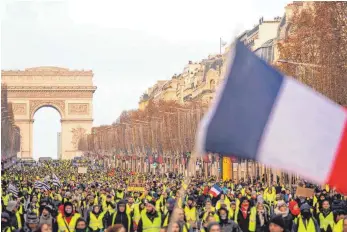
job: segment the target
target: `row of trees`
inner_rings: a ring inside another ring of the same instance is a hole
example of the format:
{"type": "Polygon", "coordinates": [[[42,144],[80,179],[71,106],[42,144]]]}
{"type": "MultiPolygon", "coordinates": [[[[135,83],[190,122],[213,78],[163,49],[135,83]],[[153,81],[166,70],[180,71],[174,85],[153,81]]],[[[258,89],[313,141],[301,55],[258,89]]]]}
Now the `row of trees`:
{"type": "MultiPolygon", "coordinates": [[[[286,37],[278,41],[279,59],[289,61],[278,66],[287,75],[296,77],[300,80],[341,105],[347,105],[347,2],[311,2],[309,3],[298,3],[294,9],[293,14],[287,18],[286,37]]],[[[135,155],[145,156],[149,154],[167,154],[181,156],[190,152],[193,148],[198,123],[208,107],[198,102],[191,102],[185,105],[181,105],[177,103],[160,101],[156,102],[151,101],[144,111],[137,110],[123,112],[117,122],[111,125],[94,128],[92,133],[80,140],[79,145],[80,150],[97,154],[111,154],[129,156],[135,155]]]]}
{"type": "Polygon", "coordinates": [[[79,149],[85,152],[90,152],[103,155],[110,154],[117,156],[141,156],[158,155],[162,156],[169,155],[173,155],[178,157],[189,154],[192,150],[194,146],[196,130],[207,106],[198,102],[192,102],[185,105],[181,105],[175,102],[169,101],[149,101],[148,105],[145,110],[124,111],[114,124],[107,126],[102,126],[92,129],[92,133],[79,140],[79,149]]]}
{"type": "Polygon", "coordinates": [[[288,15],[287,20],[288,27],[286,30],[286,36],[278,45],[280,55],[280,59],[290,61],[280,65],[280,69],[288,75],[296,77],[302,82],[338,103],[342,105],[347,105],[347,2],[343,1],[324,2],[295,3],[292,16],[288,15]],[[303,65],[298,65],[299,62],[303,65]],[[314,64],[312,65],[305,65],[306,64],[314,64]]]}
{"type": "Polygon", "coordinates": [[[4,84],[2,84],[1,89],[1,135],[2,133],[1,140],[1,154],[2,160],[6,161],[6,159],[10,158],[17,155],[16,154],[20,151],[20,129],[14,123],[14,117],[11,103],[8,103],[7,94],[7,86],[4,84]]]}

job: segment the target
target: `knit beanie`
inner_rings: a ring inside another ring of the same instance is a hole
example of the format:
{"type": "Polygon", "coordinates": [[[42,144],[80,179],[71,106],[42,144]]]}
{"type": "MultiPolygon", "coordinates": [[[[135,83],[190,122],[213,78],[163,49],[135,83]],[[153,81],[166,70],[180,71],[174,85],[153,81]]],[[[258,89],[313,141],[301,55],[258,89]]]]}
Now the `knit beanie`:
{"type": "Polygon", "coordinates": [[[17,204],[17,202],[15,201],[9,201],[7,206],[6,209],[6,210],[11,212],[16,208],[17,204]]]}
{"type": "Polygon", "coordinates": [[[270,223],[270,224],[272,223],[277,225],[284,229],[285,229],[285,224],[282,216],[280,215],[275,215],[275,216],[271,218],[270,223]]]}
{"type": "Polygon", "coordinates": [[[45,205],[44,208],[45,209],[51,214],[52,214],[53,208],[51,205],[45,205]]]}
{"type": "Polygon", "coordinates": [[[126,201],[124,200],[120,200],[117,204],[118,207],[122,205],[122,206],[126,206],[126,201]]]}
{"type": "Polygon", "coordinates": [[[169,198],[167,202],[168,206],[168,210],[172,211],[174,209],[176,202],[176,200],[172,198],[170,198],[170,200],[169,198]]]}
{"type": "Polygon", "coordinates": [[[31,212],[27,215],[26,222],[28,224],[37,224],[39,223],[39,219],[37,215],[35,214],[37,213],[31,212]]]}

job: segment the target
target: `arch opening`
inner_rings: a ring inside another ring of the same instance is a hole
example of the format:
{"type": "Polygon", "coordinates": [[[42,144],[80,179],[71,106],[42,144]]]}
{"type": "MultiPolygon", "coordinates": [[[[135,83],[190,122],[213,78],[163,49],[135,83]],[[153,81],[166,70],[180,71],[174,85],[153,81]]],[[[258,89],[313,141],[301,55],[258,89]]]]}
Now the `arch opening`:
{"type": "Polygon", "coordinates": [[[60,111],[56,107],[49,105],[43,105],[34,110],[32,117],[34,119],[33,128],[33,159],[37,160],[42,157],[49,157],[53,159],[59,158],[61,153],[61,133],[62,129],[60,120],[62,119],[62,115],[60,111]]]}

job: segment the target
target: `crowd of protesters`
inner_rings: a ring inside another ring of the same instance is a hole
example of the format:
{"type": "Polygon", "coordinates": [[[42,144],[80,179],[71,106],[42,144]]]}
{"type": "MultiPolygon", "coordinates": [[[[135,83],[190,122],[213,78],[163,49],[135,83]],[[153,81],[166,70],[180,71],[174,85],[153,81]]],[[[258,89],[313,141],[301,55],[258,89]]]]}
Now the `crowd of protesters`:
{"type": "Polygon", "coordinates": [[[184,183],[182,176],[171,175],[153,176],[149,174],[143,174],[131,173],[124,170],[109,170],[89,165],[87,173],[78,173],[78,169],[69,161],[60,161],[55,163],[49,162],[35,166],[12,168],[2,173],[1,205],[2,209],[1,218],[1,231],[6,232],[21,231],[25,232],[38,231],[51,232],[99,232],[103,231],[112,232],[163,232],[167,231],[178,232],[190,232],[194,231],[211,232],[249,232],[279,232],[283,231],[306,232],[347,232],[347,209],[346,198],[328,187],[306,186],[315,188],[315,194],[311,197],[296,196],[295,189],[278,182],[274,182],[270,185],[257,181],[248,182],[220,181],[213,177],[208,178],[200,177],[192,178],[188,184],[184,183]],[[217,186],[220,191],[211,191],[212,186],[217,186]],[[141,188],[134,189],[128,188],[134,185],[141,188]],[[185,191],[179,191],[182,187],[185,191]]]}

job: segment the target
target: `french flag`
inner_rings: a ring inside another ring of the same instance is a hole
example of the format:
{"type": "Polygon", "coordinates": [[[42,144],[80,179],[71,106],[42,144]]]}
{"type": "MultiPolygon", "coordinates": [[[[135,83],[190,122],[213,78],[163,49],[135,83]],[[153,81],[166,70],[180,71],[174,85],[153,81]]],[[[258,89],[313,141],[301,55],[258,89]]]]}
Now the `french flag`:
{"type": "Polygon", "coordinates": [[[220,185],[215,184],[215,186],[214,184],[210,190],[209,189],[209,194],[211,194],[214,196],[212,197],[217,197],[221,192],[222,194],[222,189],[218,186],[220,185]]]}
{"type": "Polygon", "coordinates": [[[305,178],[318,183],[327,183],[336,187],[341,193],[347,193],[347,113],[346,109],[306,86],[291,78],[286,77],[246,48],[241,42],[236,41],[230,55],[230,64],[225,78],[218,91],[214,102],[200,124],[197,136],[197,149],[200,154],[205,154],[206,152],[217,153],[228,156],[237,156],[241,158],[256,160],[264,164],[298,174],[305,178]]]}

